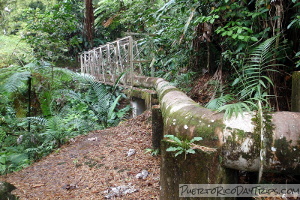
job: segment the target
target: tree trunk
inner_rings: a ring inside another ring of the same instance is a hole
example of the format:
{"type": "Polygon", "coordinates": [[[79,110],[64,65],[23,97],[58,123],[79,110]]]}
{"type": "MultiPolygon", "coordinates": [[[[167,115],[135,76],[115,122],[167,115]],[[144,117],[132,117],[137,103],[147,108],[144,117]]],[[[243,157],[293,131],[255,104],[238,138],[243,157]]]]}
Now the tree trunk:
{"type": "MultiPolygon", "coordinates": [[[[31,100],[32,102],[31,95],[32,79],[31,75],[28,79],[28,89],[27,94],[28,92],[27,96],[28,94],[28,106],[27,117],[30,118],[31,116],[31,100]]],[[[31,123],[29,118],[28,123],[28,131],[30,134],[31,130],[31,123]]]]}
{"type": "Polygon", "coordinates": [[[94,31],[94,12],[92,0],[85,0],[85,27],[84,34],[90,46],[88,47],[93,47],[94,31]]]}

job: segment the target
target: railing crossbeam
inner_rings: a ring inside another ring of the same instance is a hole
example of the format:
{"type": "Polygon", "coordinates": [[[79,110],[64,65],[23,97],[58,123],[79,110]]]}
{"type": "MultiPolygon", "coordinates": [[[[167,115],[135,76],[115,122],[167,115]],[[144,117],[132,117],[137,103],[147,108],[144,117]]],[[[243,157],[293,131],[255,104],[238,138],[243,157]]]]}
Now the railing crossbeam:
{"type": "Polygon", "coordinates": [[[127,75],[122,78],[122,83],[132,85],[134,75],[142,75],[142,67],[141,63],[149,62],[145,60],[140,60],[140,52],[138,48],[138,42],[133,40],[132,36],[128,36],[121,39],[111,42],[80,54],[81,73],[85,73],[90,74],[94,76],[101,81],[108,82],[115,82],[117,77],[119,77],[124,71],[127,75]]]}

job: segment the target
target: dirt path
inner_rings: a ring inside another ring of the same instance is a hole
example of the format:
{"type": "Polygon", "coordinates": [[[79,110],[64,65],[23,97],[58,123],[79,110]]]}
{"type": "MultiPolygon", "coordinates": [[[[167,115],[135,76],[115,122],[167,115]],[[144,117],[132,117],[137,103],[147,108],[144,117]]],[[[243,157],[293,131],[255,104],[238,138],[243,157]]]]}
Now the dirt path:
{"type": "Polygon", "coordinates": [[[159,199],[159,165],[160,161],[158,157],[152,157],[149,153],[145,154],[144,150],[151,147],[151,117],[149,112],[123,123],[116,127],[99,131],[92,132],[86,136],[79,136],[69,143],[63,146],[58,150],[40,161],[25,169],[15,173],[0,177],[0,181],[6,181],[11,183],[18,188],[12,192],[23,200],[27,199],[30,200],[40,199],[44,200],[63,199],[67,200],[74,199],[106,199],[105,195],[113,199],[159,199]],[[129,193],[119,197],[112,197],[117,188],[113,189],[110,187],[116,187],[121,186],[129,193]],[[147,177],[139,179],[135,176],[143,170],[147,170],[149,174],[147,177]],[[129,149],[135,149],[136,153],[131,156],[127,155],[129,149]]]}

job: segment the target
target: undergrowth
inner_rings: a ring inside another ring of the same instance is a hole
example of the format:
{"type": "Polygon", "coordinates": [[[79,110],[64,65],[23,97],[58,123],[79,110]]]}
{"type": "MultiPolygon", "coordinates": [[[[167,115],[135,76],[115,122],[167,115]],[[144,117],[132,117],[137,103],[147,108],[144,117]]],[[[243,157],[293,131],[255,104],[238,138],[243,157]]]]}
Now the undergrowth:
{"type": "Polygon", "coordinates": [[[119,101],[125,97],[120,88],[116,86],[107,86],[95,81],[94,76],[78,74],[63,68],[57,68],[45,62],[39,63],[31,63],[22,67],[18,67],[4,68],[0,69],[0,150],[0,174],[4,174],[19,170],[29,165],[33,162],[47,155],[74,137],[83,134],[85,134],[92,130],[97,130],[117,125],[126,115],[130,109],[129,105],[119,110],[119,101]]]}

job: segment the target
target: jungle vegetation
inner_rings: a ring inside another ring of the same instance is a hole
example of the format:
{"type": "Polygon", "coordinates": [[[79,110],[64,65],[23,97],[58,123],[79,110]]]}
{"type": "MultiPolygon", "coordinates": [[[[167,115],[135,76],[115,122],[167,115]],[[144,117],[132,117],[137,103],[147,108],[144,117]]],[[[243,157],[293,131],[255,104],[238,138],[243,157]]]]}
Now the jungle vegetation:
{"type": "MultiPolygon", "coordinates": [[[[265,112],[285,110],[290,110],[291,76],[293,71],[299,70],[300,62],[300,3],[296,0],[174,0],[87,0],[83,1],[67,0],[0,0],[0,7],[0,149],[0,173],[6,173],[23,167],[47,154],[75,135],[86,133],[90,130],[115,125],[126,114],[126,109],[118,110],[118,102],[122,95],[119,89],[98,84],[94,82],[92,77],[84,76],[73,72],[78,69],[77,56],[80,52],[127,35],[132,35],[140,40],[141,45],[148,46],[144,51],[145,58],[153,61],[154,76],[165,78],[190,94],[192,98],[197,99],[197,94],[190,93],[192,84],[197,84],[198,78],[209,76],[206,86],[210,91],[210,98],[202,105],[225,113],[229,117],[243,111],[260,110],[265,112]]],[[[151,76],[148,63],[144,68],[145,75],[151,76]]]]}

